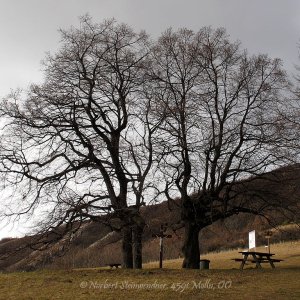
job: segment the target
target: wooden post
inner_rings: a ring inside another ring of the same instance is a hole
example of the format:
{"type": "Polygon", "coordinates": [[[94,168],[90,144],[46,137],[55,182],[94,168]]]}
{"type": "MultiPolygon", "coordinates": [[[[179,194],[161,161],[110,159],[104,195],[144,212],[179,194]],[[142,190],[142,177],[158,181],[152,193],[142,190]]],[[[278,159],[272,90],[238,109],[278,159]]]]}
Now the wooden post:
{"type": "Polygon", "coordinates": [[[160,236],[160,246],[159,261],[159,268],[162,268],[163,256],[163,238],[164,237],[160,236]]]}
{"type": "Polygon", "coordinates": [[[267,238],[268,244],[268,251],[270,255],[270,239],[272,235],[272,232],[271,231],[267,231],[265,235],[266,240],[267,238]]]}

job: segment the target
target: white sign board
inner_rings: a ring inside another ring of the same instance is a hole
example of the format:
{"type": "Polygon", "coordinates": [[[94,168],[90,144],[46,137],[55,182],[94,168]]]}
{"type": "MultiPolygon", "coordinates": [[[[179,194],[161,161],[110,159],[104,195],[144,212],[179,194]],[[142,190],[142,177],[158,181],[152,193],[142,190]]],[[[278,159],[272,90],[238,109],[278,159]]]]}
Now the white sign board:
{"type": "Polygon", "coordinates": [[[254,230],[250,232],[249,233],[249,250],[256,247],[255,234],[255,230],[254,230]]]}

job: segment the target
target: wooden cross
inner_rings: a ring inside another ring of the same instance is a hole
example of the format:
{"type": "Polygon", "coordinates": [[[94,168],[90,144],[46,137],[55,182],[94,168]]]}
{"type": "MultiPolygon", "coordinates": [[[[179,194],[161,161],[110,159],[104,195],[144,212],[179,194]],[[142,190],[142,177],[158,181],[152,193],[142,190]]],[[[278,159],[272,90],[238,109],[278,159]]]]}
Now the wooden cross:
{"type": "Polygon", "coordinates": [[[160,232],[157,234],[153,234],[152,236],[157,238],[158,236],[160,239],[160,244],[159,261],[159,268],[162,268],[163,254],[163,239],[166,238],[170,238],[173,236],[171,235],[165,234],[166,228],[167,230],[168,223],[164,223],[166,224],[161,224],[160,228],[160,232]]]}

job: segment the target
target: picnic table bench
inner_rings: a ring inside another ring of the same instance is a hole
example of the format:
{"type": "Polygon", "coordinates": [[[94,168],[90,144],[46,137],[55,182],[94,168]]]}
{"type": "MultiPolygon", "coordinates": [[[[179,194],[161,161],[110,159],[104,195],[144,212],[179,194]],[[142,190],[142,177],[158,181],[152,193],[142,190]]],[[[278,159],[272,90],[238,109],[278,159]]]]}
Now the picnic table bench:
{"type": "Polygon", "coordinates": [[[274,262],[280,262],[284,260],[280,259],[275,259],[271,257],[275,255],[276,254],[270,253],[259,252],[253,251],[242,251],[238,253],[241,253],[243,256],[243,258],[233,258],[232,260],[236,261],[237,262],[241,262],[240,269],[242,270],[247,263],[248,262],[254,263],[256,264],[256,268],[262,268],[261,263],[270,263],[271,267],[274,268],[275,268],[274,262]],[[251,256],[250,257],[250,258],[247,257],[251,256]]]}
{"type": "Polygon", "coordinates": [[[110,266],[111,269],[115,267],[116,269],[122,266],[121,265],[120,263],[110,263],[106,265],[109,266],[110,266]]]}

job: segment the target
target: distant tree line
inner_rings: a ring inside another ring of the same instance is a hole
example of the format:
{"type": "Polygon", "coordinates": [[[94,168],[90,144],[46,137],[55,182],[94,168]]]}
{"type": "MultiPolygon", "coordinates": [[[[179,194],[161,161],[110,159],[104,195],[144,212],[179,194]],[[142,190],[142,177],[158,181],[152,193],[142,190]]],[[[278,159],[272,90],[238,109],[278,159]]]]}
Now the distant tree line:
{"type": "MultiPolygon", "coordinates": [[[[171,202],[178,196],[185,233],[183,248],[183,268],[199,268],[200,257],[198,237],[200,230],[218,220],[240,213],[264,215],[275,205],[267,198],[243,187],[242,182],[255,180],[258,176],[279,166],[296,162],[299,148],[299,124],[298,91],[291,85],[279,59],[272,59],[266,55],[250,56],[238,42],[231,42],[224,28],[203,28],[196,32],[187,29],[167,30],[153,42],[145,32],[137,33],[127,25],[108,20],[98,24],[83,16],[79,27],[61,31],[61,48],[53,55],[48,54],[43,63],[45,77],[43,84],[34,84],[25,92],[16,91],[2,100],[0,110],[3,125],[0,146],[0,167],[4,210],[3,217],[17,217],[23,215],[33,215],[43,244],[60,238],[69,232],[75,233],[85,221],[103,222],[122,233],[123,268],[142,268],[142,239],[145,222],[140,212],[140,207],[152,201],[166,199],[171,202]]],[[[289,209],[278,202],[275,207],[289,209]]]]}

